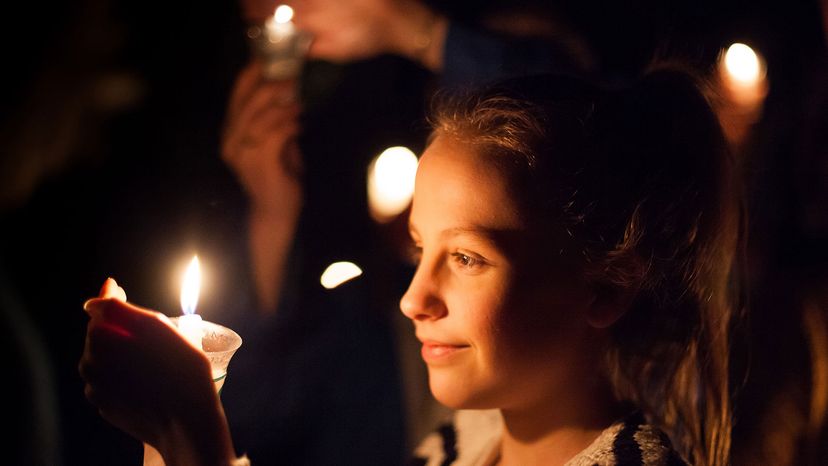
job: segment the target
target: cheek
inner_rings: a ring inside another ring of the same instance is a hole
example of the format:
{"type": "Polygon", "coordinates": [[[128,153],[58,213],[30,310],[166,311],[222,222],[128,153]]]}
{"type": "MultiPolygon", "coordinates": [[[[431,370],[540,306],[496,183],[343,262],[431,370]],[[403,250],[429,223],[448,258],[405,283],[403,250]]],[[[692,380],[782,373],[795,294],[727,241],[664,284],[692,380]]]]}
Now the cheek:
{"type": "Polygon", "coordinates": [[[583,317],[584,310],[582,300],[576,299],[568,293],[557,293],[552,290],[517,290],[506,305],[508,312],[501,313],[497,327],[502,329],[504,343],[528,362],[533,361],[550,361],[564,354],[571,348],[578,346],[576,340],[581,337],[586,326],[586,321],[583,317]]]}

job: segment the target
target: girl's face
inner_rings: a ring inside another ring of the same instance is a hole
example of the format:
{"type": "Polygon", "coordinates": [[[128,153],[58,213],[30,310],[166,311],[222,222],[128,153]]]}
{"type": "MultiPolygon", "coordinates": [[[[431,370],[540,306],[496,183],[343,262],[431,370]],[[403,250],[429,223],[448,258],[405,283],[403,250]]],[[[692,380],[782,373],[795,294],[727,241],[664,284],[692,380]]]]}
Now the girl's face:
{"type": "Polygon", "coordinates": [[[565,400],[585,374],[596,372],[598,345],[583,313],[592,299],[575,266],[567,265],[547,252],[555,249],[546,238],[527,229],[512,194],[509,181],[495,165],[476,155],[469,147],[444,136],[438,136],[422,156],[418,170],[410,224],[411,235],[419,253],[419,266],[400,304],[402,312],[413,321],[418,339],[423,343],[422,356],[428,366],[430,390],[441,403],[453,408],[524,408],[553,399],[565,400]]]}

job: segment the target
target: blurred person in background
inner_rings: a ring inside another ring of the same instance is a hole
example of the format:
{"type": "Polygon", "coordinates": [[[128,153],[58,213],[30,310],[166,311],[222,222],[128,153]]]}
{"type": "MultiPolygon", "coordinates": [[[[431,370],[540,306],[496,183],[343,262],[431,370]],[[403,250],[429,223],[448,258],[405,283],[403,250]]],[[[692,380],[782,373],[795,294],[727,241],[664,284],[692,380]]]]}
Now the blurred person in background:
{"type": "Polygon", "coordinates": [[[828,4],[823,0],[790,4],[772,3],[756,7],[754,22],[743,23],[740,33],[766,57],[769,88],[761,116],[747,132],[739,155],[749,183],[750,227],[747,259],[751,309],[748,338],[748,370],[739,393],[734,432],[734,464],[739,466],[759,464],[816,466],[828,464],[828,246],[828,67],[828,4]]]}

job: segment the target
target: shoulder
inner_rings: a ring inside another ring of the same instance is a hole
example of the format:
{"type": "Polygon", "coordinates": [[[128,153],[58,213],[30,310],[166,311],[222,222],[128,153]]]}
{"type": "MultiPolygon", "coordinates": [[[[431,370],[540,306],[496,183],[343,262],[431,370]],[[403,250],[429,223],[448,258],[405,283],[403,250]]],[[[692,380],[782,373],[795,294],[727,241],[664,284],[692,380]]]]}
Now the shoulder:
{"type": "Polygon", "coordinates": [[[687,464],[675,450],[666,434],[656,427],[646,423],[640,414],[634,414],[615,423],[603,431],[595,441],[588,447],[569,461],[566,466],[687,466],[687,464]]]}

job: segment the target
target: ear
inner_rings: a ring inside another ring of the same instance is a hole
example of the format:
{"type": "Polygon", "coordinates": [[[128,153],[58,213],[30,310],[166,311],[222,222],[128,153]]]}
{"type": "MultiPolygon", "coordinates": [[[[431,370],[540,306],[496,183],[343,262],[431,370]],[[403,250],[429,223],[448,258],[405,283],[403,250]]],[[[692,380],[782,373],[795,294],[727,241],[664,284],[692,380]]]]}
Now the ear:
{"type": "Polygon", "coordinates": [[[637,287],[622,288],[606,286],[593,288],[593,293],[591,301],[586,310],[586,318],[589,325],[595,328],[602,329],[610,327],[628,311],[638,293],[637,287]]]}

